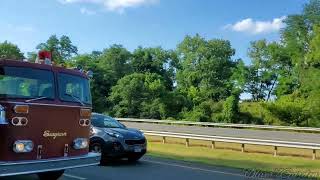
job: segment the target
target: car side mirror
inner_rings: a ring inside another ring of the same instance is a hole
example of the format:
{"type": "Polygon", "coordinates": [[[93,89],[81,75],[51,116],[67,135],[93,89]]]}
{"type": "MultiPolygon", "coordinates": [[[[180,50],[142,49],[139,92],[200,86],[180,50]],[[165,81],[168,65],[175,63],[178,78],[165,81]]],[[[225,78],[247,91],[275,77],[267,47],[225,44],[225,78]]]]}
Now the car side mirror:
{"type": "Polygon", "coordinates": [[[127,128],[123,123],[119,123],[124,127],[122,128],[127,128]]]}
{"type": "Polygon", "coordinates": [[[93,78],[93,71],[89,70],[88,72],[87,70],[87,75],[89,78],[93,78]]]}

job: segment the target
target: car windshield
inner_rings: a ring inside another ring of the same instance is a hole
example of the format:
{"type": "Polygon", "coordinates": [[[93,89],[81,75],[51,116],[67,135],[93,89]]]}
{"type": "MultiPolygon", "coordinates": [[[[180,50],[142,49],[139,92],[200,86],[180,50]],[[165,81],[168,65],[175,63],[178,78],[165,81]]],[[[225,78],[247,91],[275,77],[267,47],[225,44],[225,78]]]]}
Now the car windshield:
{"type": "Polygon", "coordinates": [[[87,79],[78,76],[66,74],[64,73],[59,73],[58,77],[59,91],[59,96],[62,101],[77,102],[83,104],[91,104],[91,98],[89,82],[87,79]]]}
{"type": "Polygon", "coordinates": [[[0,98],[23,98],[27,99],[34,98],[43,97],[46,99],[54,99],[54,76],[52,72],[45,70],[41,70],[29,68],[21,67],[0,67],[0,98]]]}
{"type": "Polygon", "coordinates": [[[91,119],[92,122],[91,122],[93,126],[97,127],[108,128],[124,128],[124,125],[123,125],[116,120],[108,116],[98,115],[93,115],[91,119]]]}

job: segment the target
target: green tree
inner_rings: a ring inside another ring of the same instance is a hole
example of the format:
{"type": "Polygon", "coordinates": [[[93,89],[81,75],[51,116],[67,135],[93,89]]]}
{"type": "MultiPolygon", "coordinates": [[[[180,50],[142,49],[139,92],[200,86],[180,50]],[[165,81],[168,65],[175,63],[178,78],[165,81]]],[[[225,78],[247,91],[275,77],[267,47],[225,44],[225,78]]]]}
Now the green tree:
{"type": "Polygon", "coordinates": [[[310,42],[310,50],[306,56],[306,63],[310,66],[311,66],[315,67],[320,68],[320,23],[318,26],[314,26],[313,32],[313,36],[310,42]]]}
{"type": "Polygon", "coordinates": [[[278,80],[277,94],[278,100],[269,106],[269,110],[282,121],[289,125],[306,126],[320,126],[319,119],[320,115],[319,111],[320,101],[319,91],[320,85],[318,79],[320,75],[319,62],[319,42],[320,32],[318,26],[320,22],[320,0],[310,0],[308,4],[305,5],[302,13],[288,16],[285,22],[286,26],[281,33],[283,50],[282,52],[277,50],[274,54],[286,60],[280,67],[287,73],[285,74],[280,74],[282,78],[278,80]],[[282,57],[278,55],[282,53],[282,57]],[[288,66],[284,66],[285,62],[288,66]]]}
{"type": "Polygon", "coordinates": [[[320,0],[311,0],[305,5],[301,14],[290,15],[285,19],[286,27],[282,30],[281,37],[282,35],[282,40],[285,45],[289,50],[293,60],[293,64],[300,66],[304,66],[306,59],[303,57],[309,52],[310,44],[310,40],[312,39],[313,33],[312,33],[314,26],[320,24],[320,0]]]}
{"type": "Polygon", "coordinates": [[[51,52],[52,52],[52,57],[55,62],[60,63],[64,63],[64,61],[69,60],[75,55],[77,55],[78,51],[77,47],[73,45],[69,37],[64,35],[59,38],[55,35],[53,35],[49,37],[49,38],[45,43],[41,43],[38,45],[37,45],[36,49],[41,50],[47,50],[51,52]]]}
{"type": "Polygon", "coordinates": [[[151,48],[145,48],[139,47],[133,52],[132,57],[132,59],[130,64],[132,67],[134,72],[139,73],[144,73],[148,72],[152,73],[156,73],[163,77],[164,81],[165,81],[166,87],[168,90],[172,90],[173,86],[173,82],[175,81],[175,71],[177,63],[177,58],[175,52],[162,49],[161,47],[151,48]]]}
{"type": "Polygon", "coordinates": [[[222,111],[223,117],[225,122],[231,123],[235,123],[237,116],[239,112],[239,105],[238,107],[239,100],[239,96],[233,95],[229,97],[225,100],[223,107],[223,113],[222,111]]]}
{"type": "Polygon", "coordinates": [[[233,73],[230,79],[232,81],[234,89],[233,88],[233,92],[237,92],[241,93],[245,91],[245,88],[248,82],[249,76],[249,69],[241,59],[240,59],[236,62],[236,66],[233,69],[233,73]]]}
{"type": "Polygon", "coordinates": [[[249,72],[250,74],[248,82],[247,90],[252,96],[254,101],[265,100],[263,99],[269,100],[272,93],[275,87],[278,78],[277,65],[272,56],[270,52],[269,45],[266,40],[261,40],[252,42],[249,51],[249,56],[252,60],[252,64],[249,68],[249,72]]]}
{"type": "Polygon", "coordinates": [[[308,28],[307,24],[303,15],[291,15],[286,18],[285,22],[286,26],[283,30],[282,33],[282,40],[285,45],[289,51],[292,58],[294,64],[299,63],[301,64],[303,62],[303,58],[304,54],[308,51],[308,42],[309,38],[308,33],[308,28]]]}
{"type": "Polygon", "coordinates": [[[234,54],[235,50],[231,48],[230,42],[228,41],[216,39],[210,40],[206,40],[198,35],[194,36],[195,37],[186,36],[184,40],[179,44],[177,50],[181,68],[177,71],[177,84],[180,91],[184,94],[190,97],[195,105],[207,100],[210,99],[217,101],[224,99],[230,95],[232,91],[232,84],[230,79],[235,62],[233,62],[231,58],[234,54]]]}
{"type": "Polygon", "coordinates": [[[78,51],[77,47],[73,45],[73,44],[69,37],[65,35],[64,35],[62,36],[61,36],[59,40],[59,44],[58,49],[57,48],[59,54],[63,60],[69,60],[73,55],[77,55],[78,51]]]}
{"type": "Polygon", "coordinates": [[[288,95],[280,97],[277,101],[269,105],[268,108],[272,113],[274,115],[280,119],[288,125],[301,126],[308,126],[308,119],[310,118],[310,114],[308,109],[306,108],[308,103],[304,98],[300,98],[297,94],[292,94],[294,95],[288,95]]]}
{"type": "Polygon", "coordinates": [[[37,58],[37,53],[35,52],[29,52],[28,51],[27,56],[28,61],[33,62],[35,62],[37,58]]]}
{"type": "Polygon", "coordinates": [[[249,49],[249,56],[252,60],[252,64],[248,68],[249,74],[247,79],[246,92],[252,94],[253,100],[257,101],[264,100],[270,100],[272,95],[276,95],[280,97],[282,95],[290,94],[298,87],[297,80],[293,70],[294,68],[290,54],[287,48],[277,42],[273,42],[269,43],[265,40],[259,40],[251,43],[251,47],[249,49]]]}
{"type": "Polygon", "coordinates": [[[223,108],[223,103],[222,101],[218,102],[216,102],[212,100],[209,100],[202,102],[197,106],[195,106],[189,111],[186,109],[184,109],[181,113],[182,119],[188,120],[190,121],[209,122],[220,122],[224,121],[224,118],[222,114],[223,108]]]}
{"type": "Polygon", "coordinates": [[[183,114],[181,114],[182,110],[189,106],[192,106],[188,103],[190,103],[185,96],[180,93],[179,91],[175,90],[173,91],[167,91],[163,97],[162,98],[163,103],[166,105],[165,108],[166,113],[164,114],[166,115],[161,118],[179,119],[183,118],[183,114]]]}
{"type": "Polygon", "coordinates": [[[91,89],[93,100],[93,105],[94,111],[99,112],[108,112],[112,110],[112,105],[108,99],[110,95],[112,86],[116,85],[117,81],[127,74],[131,74],[131,68],[129,63],[132,54],[120,45],[113,45],[108,48],[104,49],[102,52],[98,51],[94,51],[90,54],[79,55],[67,62],[71,64],[68,66],[76,66],[80,65],[86,70],[91,70],[95,73],[91,81],[91,89]]]}
{"type": "Polygon", "coordinates": [[[117,85],[112,88],[112,92],[109,99],[114,105],[112,111],[115,116],[120,117],[135,117],[152,118],[159,119],[163,116],[165,116],[165,111],[164,113],[165,105],[161,99],[165,93],[165,86],[162,79],[160,75],[153,73],[144,73],[146,74],[138,73],[134,73],[124,77],[118,81],[117,85]]]}
{"type": "Polygon", "coordinates": [[[18,46],[11,43],[7,41],[2,42],[4,43],[0,43],[0,58],[3,59],[7,59],[22,60],[24,59],[24,55],[23,54],[18,47],[18,46]]]}
{"type": "Polygon", "coordinates": [[[115,44],[108,48],[104,49],[102,53],[99,56],[98,61],[98,65],[104,70],[102,71],[108,72],[108,75],[110,75],[112,80],[112,84],[114,84],[120,79],[124,76],[131,73],[132,72],[130,64],[131,60],[131,53],[121,45],[115,44]]]}

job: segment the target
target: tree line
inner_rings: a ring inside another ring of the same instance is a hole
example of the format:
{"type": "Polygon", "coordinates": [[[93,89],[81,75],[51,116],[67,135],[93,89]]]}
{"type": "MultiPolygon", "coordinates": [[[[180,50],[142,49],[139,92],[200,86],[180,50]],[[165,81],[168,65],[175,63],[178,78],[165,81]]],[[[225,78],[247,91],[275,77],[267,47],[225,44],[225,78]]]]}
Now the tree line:
{"type": "MultiPolygon", "coordinates": [[[[187,36],[172,50],[167,50],[160,47],[138,47],[131,52],[121,45],[115,44],[101,51],[94,51],[90,53],[79,54],[77,49],[68,36],[52,36],[45,42],[39,44],[35,49],[40,50],[44,49],[52,51],[54,60],[68,67],[81,66],[87,70],[91,70],[95,73],[91,83],[94,111],[108,114],[118,117],[127,117],[161,119],[169,119],[217,122],[267,124],[301,126],[320,126],[320,59],[320,0],[310,0],[303,8],[302,13],[289,15],[285,20],[286,25],[280,32],[281,41],[270,42],[264,39],[252,42],[248,51],[251,62],[248,66],[240,59],[234,57],[236,51],[228,40],[220,39],[207,39],[199,35],[187,36]],[[240,96],[244,92],[252,97],[247,100],[240,100],[240,96]]],[[[24,55],[17,46],[6,41],[0,44],[0,58],[23,59],[24,55]]],[[[36,52],[29,52],[26,57],[31,60],[35,60],[36,52]]]]}

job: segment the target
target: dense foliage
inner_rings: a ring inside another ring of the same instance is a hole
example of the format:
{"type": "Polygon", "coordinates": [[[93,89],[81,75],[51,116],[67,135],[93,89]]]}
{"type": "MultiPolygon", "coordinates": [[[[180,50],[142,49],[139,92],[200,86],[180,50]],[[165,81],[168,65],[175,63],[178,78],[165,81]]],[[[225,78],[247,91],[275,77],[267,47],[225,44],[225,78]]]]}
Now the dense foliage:
{"type": "Polygon", "coordinates": [[[20,60],[24,58],[23,54],[17,46],[7,41],[2,42],[4,43],[0,43],[0,59],[11,59],[15,60],[20,59],[20,60]]]}
{"type": "MultiPolygon", "coordinates": [[[[281,32],[281,42],[269,42],[264,39],[252,42],[247,54],[251,58],[251,62],[248,66],[241,60],[234,57],[235,51],[228,40],[218,39],[206,39],[198,35],[185,37],[174,50],[166,50],[159,47],[150,48],[139,47],[131,52],[121,45],[113,45],[101,51],[95,51],[89,54],[77,54],[77,48],[67,36],[57,37],[53,35],[44,43],[39,44],[35,49],[46,49],[52,51],[55,60],[68,66],[81,66],[85,69],[94,70],[94,77],[91,81],[94,111],[108,113],[112,116],[163,119],[179,119],[197,121],[267,124],[302,126],[320,126],[320,0],[311,0],[304,7],[302,13],[290,15],[285,20],[286,25],[281,32]],[[240,95],[244,93],[252,97],[248,100],[240,100],[240,95]]],[[[5,42],[0,45],[0,57],[20,59],[24,57],[16,45],[5,42]]],[[[29,58],[34,59],[35,53],[29,53],[29,58]]]]}

